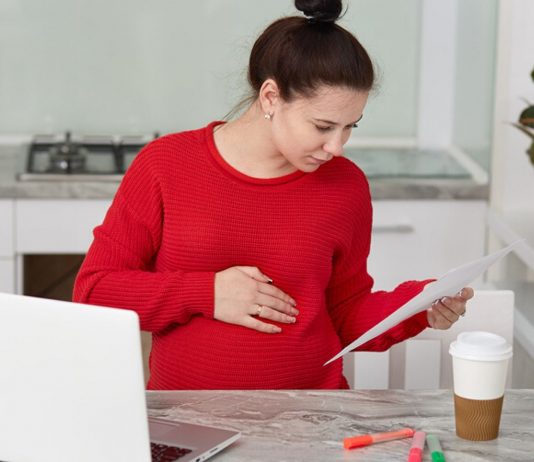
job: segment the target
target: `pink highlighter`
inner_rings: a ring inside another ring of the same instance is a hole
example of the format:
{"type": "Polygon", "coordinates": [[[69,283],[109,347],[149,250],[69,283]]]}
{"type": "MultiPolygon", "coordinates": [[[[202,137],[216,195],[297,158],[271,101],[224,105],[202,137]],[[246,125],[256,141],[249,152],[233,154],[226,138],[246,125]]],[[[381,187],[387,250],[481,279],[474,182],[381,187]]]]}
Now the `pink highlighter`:
{"type": "Polygon", "coordinates": [[[422,460],[423,453],[425,442],[426,433],[421,431],[416,431],[413,436],[410,450],[408,458],[408,462],[421,462],[422,460]]]}

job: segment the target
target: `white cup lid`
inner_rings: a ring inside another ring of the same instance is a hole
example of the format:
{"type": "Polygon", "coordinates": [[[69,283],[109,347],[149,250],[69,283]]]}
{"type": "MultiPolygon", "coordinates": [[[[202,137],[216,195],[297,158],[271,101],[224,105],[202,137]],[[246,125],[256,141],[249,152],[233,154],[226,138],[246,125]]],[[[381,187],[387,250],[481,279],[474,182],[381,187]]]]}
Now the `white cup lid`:
{"type": "Polygon", "coordinates": [[[456,341],[450,343],[449,353],[453,356],[464,359],[479,361],[496,361],[508,359],[512,356],[512,346],[508,344],[504,338],[498,335],[489,332],[477,331],[459,333],[456,341]]]}

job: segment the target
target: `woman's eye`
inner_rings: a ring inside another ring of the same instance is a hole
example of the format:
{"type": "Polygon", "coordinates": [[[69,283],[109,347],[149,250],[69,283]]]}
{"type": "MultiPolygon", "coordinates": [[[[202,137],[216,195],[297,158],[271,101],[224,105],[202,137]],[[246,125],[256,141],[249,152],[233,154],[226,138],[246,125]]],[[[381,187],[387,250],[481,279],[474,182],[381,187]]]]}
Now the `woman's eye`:
{"type": "Polygon", "coordinates": [[[331,127],[317,126],[316,124],[316,129],[322,132],[325,132],[331,130],[331,127]]]}

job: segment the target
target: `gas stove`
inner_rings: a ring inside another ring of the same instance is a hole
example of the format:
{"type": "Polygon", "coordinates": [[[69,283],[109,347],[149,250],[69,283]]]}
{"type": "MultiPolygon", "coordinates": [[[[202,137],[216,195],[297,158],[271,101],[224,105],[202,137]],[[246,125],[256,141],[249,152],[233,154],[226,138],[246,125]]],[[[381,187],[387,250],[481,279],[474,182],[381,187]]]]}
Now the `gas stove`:
{"type": "Polygon", "coordinates": [[[24,172],[18,174],[18,180],[23,181],[109,181],[116,182],[120,181],[133,159],[146,144],[159,136],[156,132],[152,137],[147,135],[131,136],[73,136],[69,131],[62,135],[37,135],[33,137],[28,150],[24,172]]]}

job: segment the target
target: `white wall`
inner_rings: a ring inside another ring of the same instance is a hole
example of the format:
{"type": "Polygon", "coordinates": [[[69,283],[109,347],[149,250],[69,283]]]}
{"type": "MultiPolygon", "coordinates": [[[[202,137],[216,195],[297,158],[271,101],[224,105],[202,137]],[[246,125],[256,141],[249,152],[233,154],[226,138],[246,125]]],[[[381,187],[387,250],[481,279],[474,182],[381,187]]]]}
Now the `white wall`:
{"type": "Polygon", "coordinates": [[[496,87],[492,176],[491,204],[494,209],[500,212],[520,211],[526,214],[534,214],[534,168],[525,153],[530,144],[530,139],[518,130],[512,127],[510,123],[517,120],[520,113],[526,106],[523,97],[534,102],[534,84],[531,79],[530,74],[534,66],[534,2],[530,0],[500,0],[499,28],[498,69],[496,87]]]}
{"type": "Polygon", "coordinates": [[[460,0],[458,4],[458,16],[456,50],[455,77],[456,82],[454,100],[453,143],[469,154],[483,167],[487,169],[490,164],[490,156],[493,126],[493,115],[495,80],[497,9],[497,0],[460,0]]]}
{"type": "Polygon", "coordinates": [[[377,89],[368,104],[363,120],[355,134],[359,137],[387,137],[396,138],[409,137],[414,138],[417,133],[417,105],[419,94],[419,79],[422,0],[351,0],[347,2],[349,10],[339,23],[352,31],[367,49],[377,67],[378,73],[377,89]]]}
{"type": "MultiPolygon", "coordinates": [[[[8,134],[63,131],[67,129],[89,133],[123,133],[158,130],[165,132],[201,126],[211,120],[222,117],[240,98],[245,88],[245,70],[252,43],[265,26],[280,16],[298,13],[290,0],[251,1],[247,0],[196,0],[190,3],[171,0],[140,1],[94,0],[90,2],[81,0],[0,0],[0,134],[8,134]]],[[[380,98],[375,99],[361,128],[363,134],[413,135],[417,86],[417,47],[419,28],[418,13],[420,0],[405,0],[400,4],[395,0],[355,0],[349,2],[349,10],[340,23],[353,30],[370,49],[383,73],[380,98]]]]}

